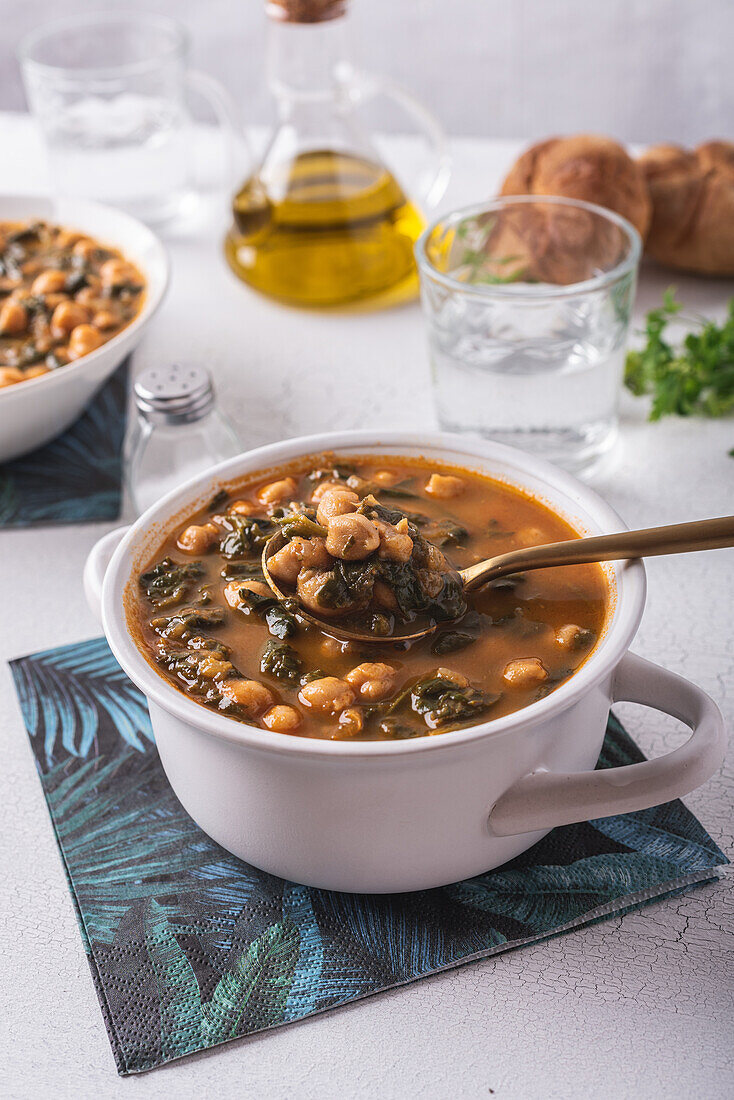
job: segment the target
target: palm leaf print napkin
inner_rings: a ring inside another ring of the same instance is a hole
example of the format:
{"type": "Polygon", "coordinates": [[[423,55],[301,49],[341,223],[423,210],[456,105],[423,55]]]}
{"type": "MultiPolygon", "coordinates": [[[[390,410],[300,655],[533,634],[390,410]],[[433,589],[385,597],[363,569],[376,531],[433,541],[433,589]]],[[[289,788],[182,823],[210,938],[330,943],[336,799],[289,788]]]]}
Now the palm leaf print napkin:
{"type": "Polygon", "coordinates": [[[33,453],[0,465],[0,527],[24,527],[36,525],[56,525],[117,519],[121,508],[123,439],[125,435],[129,360],[128,358],[101,389],[83,414],[65,433],[33,453]]]}
{"type": "MultiPolygon", "coordinates": [[[[43,652],[11,662],[16,686],[119,1074],[132,1074],[255,1031],[272,1028],[468,961],[496,954],[616,913],[712,877],[726,858],[692,814],[678,801],[641,812],[559,828],[527,852],[498,870],[440,889],[400,895],[372,896],[332,893],[281,880],[237,860],[203,833],[183,810],[168,784],[155,747],[144,698],[120,670],[103,638],[43,652]]],[[[617,766],[644,758],[620,724],[611,716],[599,767],[617,766]]]]}

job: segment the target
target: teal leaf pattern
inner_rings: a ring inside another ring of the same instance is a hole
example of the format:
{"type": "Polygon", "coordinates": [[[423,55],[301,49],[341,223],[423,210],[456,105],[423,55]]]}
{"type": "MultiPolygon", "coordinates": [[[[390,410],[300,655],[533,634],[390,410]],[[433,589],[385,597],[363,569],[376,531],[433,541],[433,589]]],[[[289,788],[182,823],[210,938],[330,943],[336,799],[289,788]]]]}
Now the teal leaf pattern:
{"type": "Polygon", "coordinates": [[[215,988],[211,1000],[203,1006],[203,1037],[208,1047],[235,1037],[246,1012],[254,1022],[253,1030],[272,1026],[282,1021],[295,967],[298,959],[300,939],[297,928],[284,921],[271,927],[241,954],[233,967],[225,972],[215,988]]]}
{"type": "Polygon", "coordinates": [[[65,433],[38,450],[0,466],[0,527],[25,527],[37,524],[65,524],[116,519],[120,515],[122,475],[122,450],[126,424],[128,361],[127,359],[98,392],[84,413],[65,433]]]}
{"type": "Polygon", "coordinates": [[[161,1048],[164,1057],[176,1057],[199,1049],[201,1042],[201,1028],[202,1008],[200,990],[196,975],[169,924],[165,910],[152,898],[148,906],[145,930],[146,948],[155,974],[158,993],[160,1020],[161,1048]]]}
{"type": "MultiPolygon", "coordinates": [[[[283,881],[235,859],[201,831],[180,806],[159,763],[144,699],[118,667],[103,639],[34,654],[11,663],[13,676],[120,1074],[138,1072],[255,1031],[278,1026],[459,963],[512,948],[676,892],[713,877],[726,858],[702,826],[680,802],[555,830],[512,862],[487,874],[437,890],[402,895],[370,896],[331,893],[283,881]]],[[[644,758],[612,715],[598,767],[616,767],[644,758]]]]}

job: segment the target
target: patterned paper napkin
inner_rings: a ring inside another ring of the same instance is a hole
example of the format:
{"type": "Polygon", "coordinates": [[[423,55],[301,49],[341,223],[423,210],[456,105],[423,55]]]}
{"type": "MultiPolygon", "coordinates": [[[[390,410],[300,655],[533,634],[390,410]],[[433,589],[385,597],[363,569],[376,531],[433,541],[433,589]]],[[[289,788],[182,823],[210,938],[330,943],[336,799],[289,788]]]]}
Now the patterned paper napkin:
{"type": "Polygon", "coordinates": [[[0,528],[21,527],[36,525],[58,525],[116,519],[120,515],[122,482],[122,451],[126,425],[128,358],[102,388],[84,413],[64,434],[33,453],[0,465],[0,528]]]}
{"type": "MultiPolygon", "coordinates": [[[[642,812],[557,829],[528,852],[494,872],[441,889],[404,895],[372,896],[331,893],[286,882],[238,861],[201,832],[180,806],[165,777],[154,745],[145,700],[118,666],[102,638],[14,660],[12,670],[119,1074],[148,1070],[176,1058],[263,1029],[275,1027],[376,992],[617,913],[710,877],[727,859],[689,811],[678,801],[642,812]]],[[[616,766],[643,759],[641,752],[612,716],[599,767],[616,766]]]]}

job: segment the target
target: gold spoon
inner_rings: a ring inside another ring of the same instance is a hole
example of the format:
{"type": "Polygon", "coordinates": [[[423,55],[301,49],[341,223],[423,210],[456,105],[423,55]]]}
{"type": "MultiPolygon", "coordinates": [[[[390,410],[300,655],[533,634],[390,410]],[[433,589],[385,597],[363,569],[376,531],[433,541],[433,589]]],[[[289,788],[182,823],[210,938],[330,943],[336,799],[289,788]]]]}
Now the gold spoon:
{"type": "MultiPolygon", "coordinates": [[[[628,531],[517,549],[487,559],[459,571],[465,593],[475,591],[489,582],[511,574],[542,568],[646,557],[729,547],[734,545],[734,515],[634,531],[628,531]]],[[[415,632],[382,636],[359,633],[340,626],[338,622],[319,618],[299,608],[298,615],[329,636],[339,640],[363,643],[397,643],[415,640],[435,632],[438,624],[434,623],[415,632]]],[[[262,553],[262,568],[268,584],[278,598],[286,598],[269,572],[268,559],[287,542],[279,531],[269,539],[262,553]]]]}

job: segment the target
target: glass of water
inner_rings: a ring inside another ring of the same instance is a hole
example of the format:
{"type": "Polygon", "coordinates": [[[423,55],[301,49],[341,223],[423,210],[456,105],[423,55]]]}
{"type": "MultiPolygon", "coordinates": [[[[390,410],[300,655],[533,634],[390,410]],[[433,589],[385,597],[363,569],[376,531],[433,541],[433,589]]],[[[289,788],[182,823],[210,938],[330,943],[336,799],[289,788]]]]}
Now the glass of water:
{"type": "Polygon", "coordinates": [[[28,102],[46,140],[52,185],[57,195],[90,198],[118,206],[149,224],[158,226],[184,213],[194,195],[190,118],[185,101],[190,89],[207,100],[223,132],[225,152],[222,174],[230,175],[230,164],[240,140],[235,110],[225,90],[210,76],[187,68],[189,47],[186,33],[176,21],[149,14],[101,12],[60,18],[37,29],[23,39],[18,52],[28,102]]]}
{"type": "Polygon", "coordinates": [[[637,231],[622,217],[589,203],[557,197],[505,197],[446,215],[427,228],[416,246],[438,418],[442,429],[471,432],[532,451],[574,472],[589,474],[613,446],[617,433],[617,407],[641,244],[637,231]]]}

